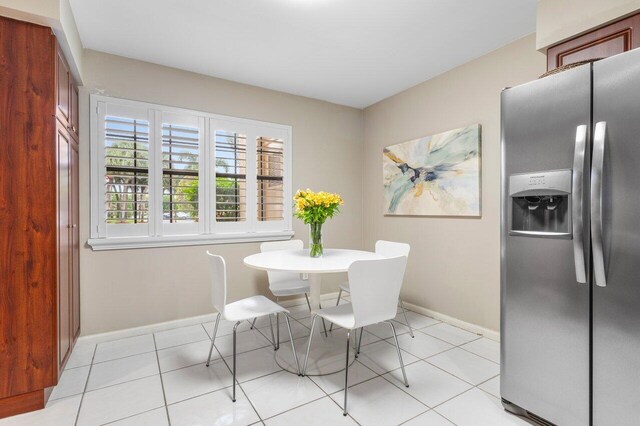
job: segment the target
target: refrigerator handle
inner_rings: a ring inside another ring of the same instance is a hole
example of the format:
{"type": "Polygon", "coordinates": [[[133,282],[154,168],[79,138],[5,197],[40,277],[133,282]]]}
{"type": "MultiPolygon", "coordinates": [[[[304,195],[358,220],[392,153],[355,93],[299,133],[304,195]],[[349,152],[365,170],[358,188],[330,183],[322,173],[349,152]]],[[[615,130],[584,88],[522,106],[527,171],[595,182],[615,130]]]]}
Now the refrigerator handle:
{"type": "Polygon", "coordinates": [[[583,183],[587,129],[587,125],[579,125],[576,130],[576,135],[574,157],[572,179],[572,222],[573,244],[576,281],[579,283],[586,283],[586,270],[584,254],[583,209],[583,183]]]}
{"type": "Polygon", "coordinates": [[[592,235],[593,263],[595,282],[599,287],[606,287],[606,277],[603,246],[602,192],[603,182],[603,172],[606,136],[606,122],[603,121],[596,124],[594,134],[594,141],[591,177],[591,231],[592,235]]]}

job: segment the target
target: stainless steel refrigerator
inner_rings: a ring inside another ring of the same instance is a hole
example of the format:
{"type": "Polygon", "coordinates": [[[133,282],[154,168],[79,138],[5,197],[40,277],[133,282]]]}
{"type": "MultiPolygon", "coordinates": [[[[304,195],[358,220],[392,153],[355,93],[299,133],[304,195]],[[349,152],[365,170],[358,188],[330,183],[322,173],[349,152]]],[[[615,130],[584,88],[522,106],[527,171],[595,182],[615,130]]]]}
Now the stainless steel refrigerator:
{"type": "Polygon", "coordinates": [[[502,91],[502,212],[501,257],[501,393],[504,407],[509,411],[559,425],[640,425],[640,50],[625,53],[502,91]]]}

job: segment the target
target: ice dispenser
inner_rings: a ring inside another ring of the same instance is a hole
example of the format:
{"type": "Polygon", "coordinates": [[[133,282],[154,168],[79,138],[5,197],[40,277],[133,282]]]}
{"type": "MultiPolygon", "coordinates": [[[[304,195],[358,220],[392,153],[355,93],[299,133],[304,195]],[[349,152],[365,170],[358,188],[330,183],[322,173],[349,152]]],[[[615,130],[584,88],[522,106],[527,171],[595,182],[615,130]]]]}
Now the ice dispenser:
{"type": "Polygon", "coordinates": [[[572,170],[554,170],[523,174],[514,174],[509,177],[509,194],[511,202],[510,216],[510,235],[515,235],[556,238],[571,238],[571,190],[572,170]]]}

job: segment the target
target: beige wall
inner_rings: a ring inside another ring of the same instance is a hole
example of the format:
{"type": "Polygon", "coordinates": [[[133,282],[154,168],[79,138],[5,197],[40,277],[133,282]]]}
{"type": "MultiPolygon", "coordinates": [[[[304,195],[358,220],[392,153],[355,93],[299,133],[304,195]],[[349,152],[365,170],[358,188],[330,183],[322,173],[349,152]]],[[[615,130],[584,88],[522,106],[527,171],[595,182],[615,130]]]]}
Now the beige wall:
{"type": "Polygon", "coordinates": [[[499,330],[499,249],[500,149],[500,93],[502,88],[519,84],[535,79],[545,71],[545,57],[535,50],[534,34],[369,107],[365,111],[364,194],[364,247],[372,248],[376,239],[398,240],[410,243],[412,248],[402,295],[405,300],[438,312],[493,330],[499,330]],[[459,218],[384,217],[382,193],[382,150],[385,146],[440,132],[465,126],[474,123],[482,124],[482,215],[481,219],[459,218]]]}
{"type": "MultiPolygon", "coordinates": [[[[346,202],[341,214],[325,225],[324,243],[333,247],[358,248],[362,247],[362,191],[363,111],[236,83],[120,57],[85,50],[84,65],[85,88],[81,91],[81,127],[81,241],[86,241],[89,235],[89,123],[88,104],[89,92],[99,90],[108,95],[284,124],[293,125],[293,188],[304,187],[340,192],[346,202]]],[[[209,276],[204,254],[207,249],[226,257],[228,262],[229,298],[233,300],[259,293],[267,294],[266,274],[252,270],[242,265],[242,258],[258,251],[258,243],[109,251],[95,252],[86,246],[81,249],[81,272],[82,334],[86,335],[211,313],[209,276]]],[[[338,274],[326,278],[323,292],[337,291],[337,282],[345,277],[338,274]]],[[[298,220],[294,220],[295,238],[308,239],[308,231],[298,220]]]]}
{"type": "Polygon", "coordinates": [[[537,49],[546,51],[548,47],[602,25],[640,10],[640,0],[539,0],[537,8],[537,39],[536,43],[537,49]]]}

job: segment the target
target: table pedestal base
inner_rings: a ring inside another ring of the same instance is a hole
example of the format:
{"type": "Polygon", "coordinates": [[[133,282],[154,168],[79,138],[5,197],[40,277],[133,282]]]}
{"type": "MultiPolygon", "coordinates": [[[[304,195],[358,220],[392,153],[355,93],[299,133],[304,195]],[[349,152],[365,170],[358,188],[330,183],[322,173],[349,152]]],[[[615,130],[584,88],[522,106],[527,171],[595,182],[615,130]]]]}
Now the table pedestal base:
{"type": "MultiPolygon", "coordinates": [[[[318,319],[312,343],[307,369],[307,376],[320,376],[333,374],[345,370],[346,343],[346,330],[342,329],[335,329],[326,336],[322,330],[320,319],[318,319]]],[[[280,342],[280,348],[274,355],[276,363],[284,370],[292,373],[297,374],[292,353],[291,352],[291,346],[289,342],[280,342]]],[[[293,340],[295,345],[301,369],[303,368],[307,349],[308,340],[306,337],[293,340]]],[[[351,344],[349,366],[355,361],[355,352],[353,349],[353,343],[356,332],[351,332],[351,344]]]]}

